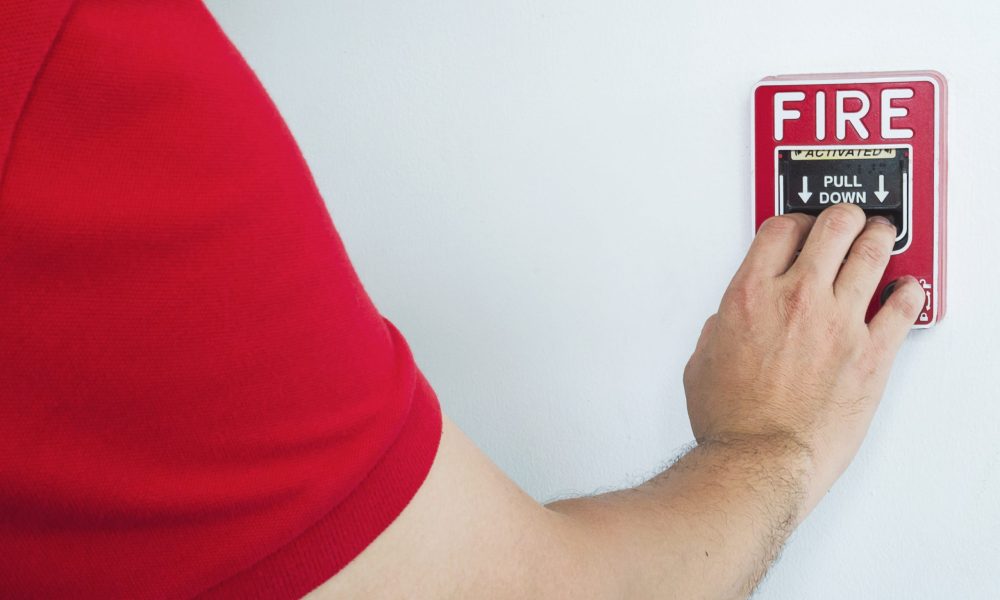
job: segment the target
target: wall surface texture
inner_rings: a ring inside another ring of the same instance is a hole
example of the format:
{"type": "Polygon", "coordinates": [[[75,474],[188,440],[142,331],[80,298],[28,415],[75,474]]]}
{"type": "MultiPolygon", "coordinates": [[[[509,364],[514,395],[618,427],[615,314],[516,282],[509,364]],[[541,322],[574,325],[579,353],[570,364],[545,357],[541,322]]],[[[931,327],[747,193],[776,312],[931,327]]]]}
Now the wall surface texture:
{"type": "Polygon", "coordinates": [[[768,74],[936,68],[950,81],[949,315],[936,329],[913,333],[901,353],[869,438],[851,468],[791,541],[757,597],[767,599],[997,599],[1000,568],[1000,277],[996,276],[1000,250],[1000,3],[983,0],[888,2],[698,2],[555,0],[390,2],[206,0],[207,4],[267,87],[299,143],[364,283],[383,313],[402,329],[448,414],[515,480],[539,500],[620,487],[647,478],[691,439],[680,376],[704,319],[711,314],[751,238],[749,195],[749,98],[753,82],[768,74]]]}

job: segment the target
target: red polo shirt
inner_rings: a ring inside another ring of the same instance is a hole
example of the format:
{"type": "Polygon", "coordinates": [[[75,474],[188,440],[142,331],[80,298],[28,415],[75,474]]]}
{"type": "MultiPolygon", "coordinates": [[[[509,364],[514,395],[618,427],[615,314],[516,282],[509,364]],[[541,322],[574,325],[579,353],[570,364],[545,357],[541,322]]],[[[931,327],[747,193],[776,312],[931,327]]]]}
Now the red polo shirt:
{"type": "Polygon", "coordinates": [[[5,0],[0,3],[0,598],[295,598],[307,593],[347,564],[399,514],[424,479],[437,448],[442,424],[438,404],[398,330],[379,314],[359,282],[300,151],[266,92],[205,7],[198,0],[5,0]]]}

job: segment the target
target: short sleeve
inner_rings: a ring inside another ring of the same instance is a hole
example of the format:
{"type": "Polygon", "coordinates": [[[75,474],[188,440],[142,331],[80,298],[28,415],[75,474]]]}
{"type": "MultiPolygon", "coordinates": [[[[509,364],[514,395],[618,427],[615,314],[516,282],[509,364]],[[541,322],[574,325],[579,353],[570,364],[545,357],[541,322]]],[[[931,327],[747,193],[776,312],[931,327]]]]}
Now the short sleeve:
{"type": "Polygon", "coordinates": [[[0,458],[0,590],[5,598],[298,598],[335,574],[392,522],[420,486],[432,464],[442,429],[439,405],[401,333],[375,307],[359,281],[298,147],[260,82],[200,1],[14,0],[0,6],[0,458]]]}

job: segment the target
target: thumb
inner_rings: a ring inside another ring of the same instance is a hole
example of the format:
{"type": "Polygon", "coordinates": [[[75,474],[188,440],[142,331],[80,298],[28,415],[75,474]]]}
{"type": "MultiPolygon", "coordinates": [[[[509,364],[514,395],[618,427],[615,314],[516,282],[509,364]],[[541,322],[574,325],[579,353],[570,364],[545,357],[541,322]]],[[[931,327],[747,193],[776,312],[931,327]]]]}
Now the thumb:
{"type": "Polygon", "coordinates": [[[873,341],[891,357],[896,353],[918,317],[924,304],[925,296],[924,290],[915,278],[911,276],[904,276],[897,281],[891,294],[869,324],[869,331],[873,341]]]}

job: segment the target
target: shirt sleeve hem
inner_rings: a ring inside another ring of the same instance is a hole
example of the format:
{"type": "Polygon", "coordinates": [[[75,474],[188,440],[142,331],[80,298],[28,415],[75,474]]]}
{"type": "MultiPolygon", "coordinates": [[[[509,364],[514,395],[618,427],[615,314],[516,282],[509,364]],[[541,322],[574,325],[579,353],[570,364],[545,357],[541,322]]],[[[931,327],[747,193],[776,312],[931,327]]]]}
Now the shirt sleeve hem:
{"type": "Polygon", "coordinates": [[[442,415],[436,396],[425,378],[418,370],[416,385],[409,414],[397,438],[366,478],[339,504],[299,536],[269,556],[199,595],[200,599],[245,598],[289,599],[301,597],[331,578],[366,548],[406,507],[427,476],[437,451],[442,431],[442,415]]]}

